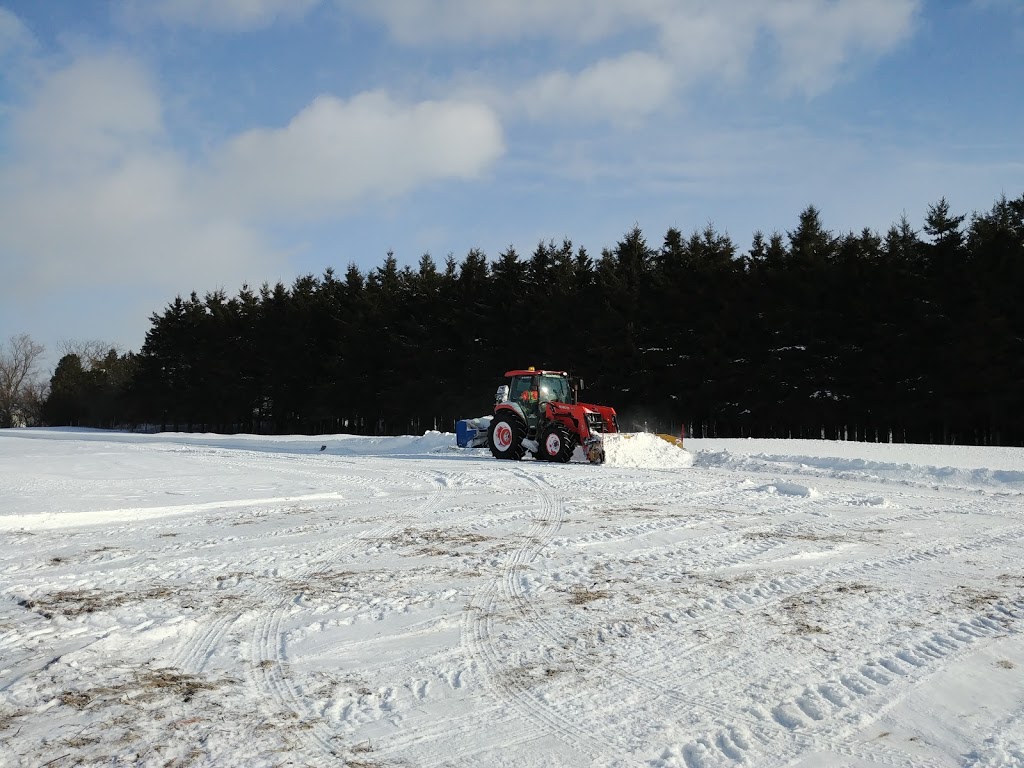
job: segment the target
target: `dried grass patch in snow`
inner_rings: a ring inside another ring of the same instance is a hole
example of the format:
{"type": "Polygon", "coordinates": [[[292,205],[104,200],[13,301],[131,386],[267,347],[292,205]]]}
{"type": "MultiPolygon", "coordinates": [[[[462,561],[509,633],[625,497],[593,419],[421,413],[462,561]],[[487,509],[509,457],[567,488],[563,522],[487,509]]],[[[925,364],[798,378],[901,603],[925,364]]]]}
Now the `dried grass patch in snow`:
{"type": "Polygon", "coordinates": [[[18,599],[17,604],[42,616],[47,619],[51,619],[55,616],[73,617],[110,610],[130,602],[139,602],[164,598],[183,593],[164,587],[160,587],[139,592],[131,593],[104,592],[95,589],[65,590],[35,599],[18,599]]]}
{"type": "Polygon", "coordinates": [[[128,679],[111,686],[100,686],[78,690],[66,690],[57,697],[61,704],[82,710],[94,705],[101,706],[126,703],[143,704],[153,703],[167,696],[189,703],[199,691],[213,691],[224,685],[238,682],[233,680],[209,681],[169,668],[145,669],[128,679]]]}
{"type": "Polygon", "coordinates": [[[959,585],[949,596],[950,603],[959,608],[973,610],[986,609],[995,604],[1009,598],[1005,593],[963,585],[959,585]]]}
{"type": "Polygon", "coordinates": [[[791,623],[786,634],[805,635],[830,634],[829,630],[824,626],[826,613],[834,609],[841,596],[853,594],[867,594],[880,591],[880,588],[860,582],[854,582],[846,584],[821,586],[786,597],[778,604],[791,623]]]}
{"type": "Polygon", "coordinates": [[[570,591],[570,604],[575,605],[585,605],[594,601],[604,599],[609,597],[610,593],[606,590],[589,589],[582,586],[574,586],[570,591]]]}
{"type": "Polygon", "coordinates": [[[851,539],[847,536],[836,534],[797,533],[784,531],[755,531],[743,533],[742,538],[746,540],[775,539],[815,542],[843,543],[851,539]]]}

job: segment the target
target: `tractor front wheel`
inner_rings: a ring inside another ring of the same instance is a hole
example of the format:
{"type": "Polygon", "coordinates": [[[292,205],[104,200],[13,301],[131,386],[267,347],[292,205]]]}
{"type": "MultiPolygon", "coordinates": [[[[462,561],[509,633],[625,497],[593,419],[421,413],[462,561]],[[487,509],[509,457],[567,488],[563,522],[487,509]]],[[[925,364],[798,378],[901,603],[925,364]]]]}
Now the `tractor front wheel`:
{"type": "Polygon", "coordinates": [[[520,460],[526,452],[522,442],[526,434],[526,425],[522,418],[513,413],[504,413],[494,416],[488,431],[488,446],[493,456],[499,459],[520,460]]]}
{"type": "Polygon", "coordinates": [[[551,423],[543,430],[540,442],[540,456],[544,459],[556,462],[565,463],[569,461],[573,454],[575,446],[575,442],[566,427],[558,423],[551,423]]]}

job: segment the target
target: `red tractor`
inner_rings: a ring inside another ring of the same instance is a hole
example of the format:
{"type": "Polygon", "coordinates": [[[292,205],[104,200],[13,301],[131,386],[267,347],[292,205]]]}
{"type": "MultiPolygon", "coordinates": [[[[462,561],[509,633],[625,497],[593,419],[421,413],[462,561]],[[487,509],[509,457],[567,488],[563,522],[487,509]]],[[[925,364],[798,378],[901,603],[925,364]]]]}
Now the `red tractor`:
{"type": "Polygon", "coordinates": [[[536,370],[532,367],[524,370],[513,370],[505,373],[508,384],[500,386],[496,392],[494,414],[487,435],[488,446],[493,456],[502,459],[520,460],[528,451],[539,459],[560,462],[568,462],[579,444],[590,463],[604,463],[603,434],[618,432],[616,413],[611,407],[576,402],[583,381],[570,379],[565,371],[536,370]]]}

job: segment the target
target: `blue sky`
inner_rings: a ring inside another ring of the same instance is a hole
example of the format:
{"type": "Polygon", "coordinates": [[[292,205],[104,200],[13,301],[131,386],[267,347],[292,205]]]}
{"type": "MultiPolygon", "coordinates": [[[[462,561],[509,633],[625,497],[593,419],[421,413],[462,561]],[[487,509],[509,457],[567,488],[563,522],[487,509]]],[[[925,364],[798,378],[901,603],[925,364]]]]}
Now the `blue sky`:
{"type": "Polygon", "coordinates": [[[927,206],[945,196],[956,214],[987,210],[999,195],[1024,194],[1024,0],[399,0],[0,0],[0,339],[27,332],[54,353],[61,341],[104,341],[137,351],[150,322],[176,295],[281,280],[355,263],[368,272],[392,249],[402,264],[414,264],[428,251],[438,263],[478,246],[493,258],[511,244],[526,257],[540,240],[569,238],[596,255],[637,223],[656,246],[670,226],[688,233],[711,222],[745,250],[754,232],[793,229],[802,208],[814,203],[834,233],[868,226],[882,233],[905,212],[919,229],[927,206]]]}

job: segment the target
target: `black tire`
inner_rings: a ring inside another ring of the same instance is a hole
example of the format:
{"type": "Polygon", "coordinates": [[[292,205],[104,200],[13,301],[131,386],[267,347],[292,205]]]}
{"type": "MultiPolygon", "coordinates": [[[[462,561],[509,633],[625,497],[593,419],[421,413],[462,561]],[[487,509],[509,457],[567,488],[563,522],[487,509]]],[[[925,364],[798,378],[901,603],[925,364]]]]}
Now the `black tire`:
{"type": "Polygon", "coordinates": [[[488,446],[493,456],[499,459],[520,460],[527,451],[522,442],[526,434],[526,425],[522,418],[516,414],[507,410],[494,416],[488,431],[488,446]]]}
{"type": "Polygon", "coordinates": [[[571,434],[562,424],[552,423],[545,428],[540,436],[539,458],[560,463],[567,463],[571,458],[575,448],[575,440],[571,434]]]}

